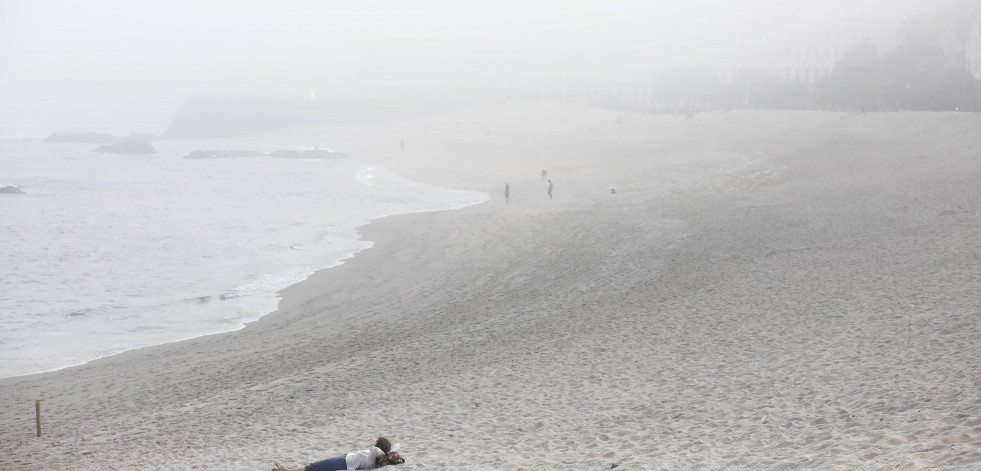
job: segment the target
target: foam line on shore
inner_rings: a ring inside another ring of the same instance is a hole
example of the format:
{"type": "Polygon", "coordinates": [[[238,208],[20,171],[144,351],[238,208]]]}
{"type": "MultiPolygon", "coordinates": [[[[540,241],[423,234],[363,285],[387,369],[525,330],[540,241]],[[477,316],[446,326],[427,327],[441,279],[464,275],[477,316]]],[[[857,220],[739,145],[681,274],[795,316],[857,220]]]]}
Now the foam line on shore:
{"type": "MultiPolygon", "coordinates": [[[[511,104],[372,129],[346,130],[345,151],[424,183],[485,192],[489,201],[457,210],[387,216],[358,229],[375,247],[283,291],[279,310],[236,332],[134,351],[56,373],[0,380],[0,441],[6,466],[173,469],[175,460],[204,468],[269,469],[273,460],[301,465],[364,446],[380,434],[402,443],[403,469],[785,469],[957,469],[981,463],[981,398],[976,389],[981,351],[979,254],[978,219],[981,116],[917,113],[712,112],[689,119],[605,111],[560,104],[511,104]],[[42,399],[51,421],[44,438],[33,437],[33,400],[42,399]],[[541,168],[556,182],[555,199],[544,197],[541,168]],[[503,182],[510,183],[512,200],[503,201],[503,182]]],[[[315,130],[290,131],[295,136],[321,136],[315,130]]]]}

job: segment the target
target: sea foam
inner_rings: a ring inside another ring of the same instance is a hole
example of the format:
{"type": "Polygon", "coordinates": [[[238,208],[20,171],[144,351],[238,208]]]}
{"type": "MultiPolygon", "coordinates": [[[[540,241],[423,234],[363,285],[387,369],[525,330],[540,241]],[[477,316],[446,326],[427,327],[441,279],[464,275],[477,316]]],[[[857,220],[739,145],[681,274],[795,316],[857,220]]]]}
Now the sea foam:
{"type": "MultiPolygon", "coordinates": [[[[279,290],[303,280],[318,270],[336,266],[372,244],[359,238],[356,228],[372,219],[394,214],[451,209],[485,201],[487,195],[415,184],[383,168],[350,159],[331,160],[248,158],[196,160],[182,158],[196,143],[155,142],[160,155],[120,156],[93,153],[88,146],[0,140],[0,175],[26,192],[0,201],[0,237],[5,249],[0,255],[0,349],[0,378],[57,369],[128,350],[237,329],[277,308],[279,290]]],[[[204,148],[221,149],[220,145],[208,142],[204,148]]]]}

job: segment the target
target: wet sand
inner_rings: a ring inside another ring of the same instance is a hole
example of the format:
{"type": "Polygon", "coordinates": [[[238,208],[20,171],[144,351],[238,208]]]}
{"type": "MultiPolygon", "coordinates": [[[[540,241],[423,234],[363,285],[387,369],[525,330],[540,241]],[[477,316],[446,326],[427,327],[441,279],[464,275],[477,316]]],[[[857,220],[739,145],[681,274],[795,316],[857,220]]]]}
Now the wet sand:
{"type": "Polygon", "coordinates": [[[422,182],[489,193],[490,202],[460,210],[395,216],[375,221],[360,230],[374,247],[283,292],[279,310],[237,332],[133,351],[57,372],[0,380],[0,462],[4,467],[58,469],[271,469],[273,460],[299,465],[370,445],[379,434],[402,444],[403,469],[709,469],[969,469],[981,465],[981,137],[981,115],[931,113],[855,114],[761,111],[708,112],[689,118],[605,111],[560,104],[514,104],[478,109],[401,124],[296,130],[262,137],[279,143],[337,142],[341,151],[422,182]],[[34,399],[43,400],[45,434],[35,438],[34,399]],[[553,199],[548,199],[542,168],[555,183],[553,199]],[[502,198],[505,181],[512,191],[509,205],[502,198]]]}

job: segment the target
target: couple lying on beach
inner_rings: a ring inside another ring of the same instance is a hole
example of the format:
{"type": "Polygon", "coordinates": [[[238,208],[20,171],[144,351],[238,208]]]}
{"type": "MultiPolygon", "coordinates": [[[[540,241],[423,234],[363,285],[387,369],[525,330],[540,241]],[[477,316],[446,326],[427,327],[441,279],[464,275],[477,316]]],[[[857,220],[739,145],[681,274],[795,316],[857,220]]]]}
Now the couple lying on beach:
{"type": "Polygon", "coordinates": [[[291,467],[286,466],[276,460],[274,471],[331,471],[365,469],[380,467],[389,464],[400,464],[405,462],[398,454],[399,444],[392,446],[389,440],[383,437],[379,437],[374,446],[366,450],[357,451],[315,462],[305,466],[291,467]]]}

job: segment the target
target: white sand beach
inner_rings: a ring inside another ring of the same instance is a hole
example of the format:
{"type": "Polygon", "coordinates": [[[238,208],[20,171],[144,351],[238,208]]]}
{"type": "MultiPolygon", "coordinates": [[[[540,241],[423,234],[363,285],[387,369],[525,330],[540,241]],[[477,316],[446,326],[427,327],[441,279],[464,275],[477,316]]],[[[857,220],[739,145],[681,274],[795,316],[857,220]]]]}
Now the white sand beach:
{"type": "Polygon", "coordinates": [[[776,111],[709,112],[693,118],[600,110],[564,104],[524,103],[481,108],[406,123],[286,131],[261,138],[310,145],[335,141],[349,157],[386,166],[415,181],[489,193],[490,201],[460,210],[404,215],[375,220],[360,231],[374,247],[283,292],[279,310],[239,331],[123,353],[66,370],[0,380],[0,467],[7,469],[140,470],[270,470],[274,460],[299,465],[369,446],[381,434],[400,444],[405,463],[396,469],[554,470],[894,470],[981,469],[981,115],[961,113],[831,113],[776,111]],[[35,400],[43,401],[44,434],[35,437],[35,400]],[[541,170],[555,183],[549,200],[541,170]],[[502,197],[505,181],[510,185],[510,203],[502,197]]]}

